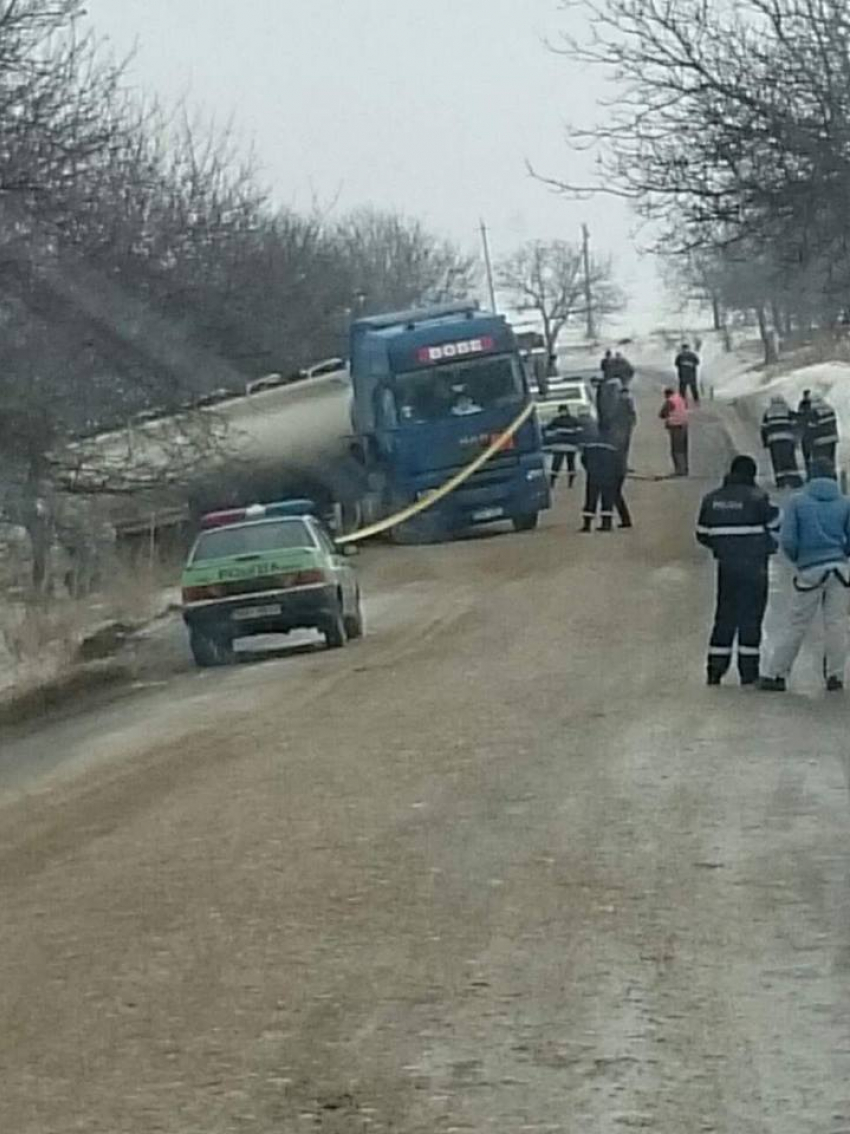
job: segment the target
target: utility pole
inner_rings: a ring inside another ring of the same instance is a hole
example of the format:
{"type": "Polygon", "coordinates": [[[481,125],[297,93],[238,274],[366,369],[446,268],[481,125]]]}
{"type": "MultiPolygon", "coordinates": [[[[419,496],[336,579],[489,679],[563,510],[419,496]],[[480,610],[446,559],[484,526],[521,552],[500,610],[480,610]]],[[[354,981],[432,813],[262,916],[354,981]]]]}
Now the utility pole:
{"type": "Polygon", "coordinates": [[[482,218],[480,222],[480,228],[484,258],[490,301],[491,308],[494,313],[496,312],[496,302],[487,230],[485,223],[482,218]]]}
{"type": "Polygon", "coordinates": [[[586,310],[586,339],[595,341],[596,331],[593,304],[593,299],[590,274],[590,253],[589,249],[590,237],[588,225],[582,224],[583,250],[584,286],[586,310]]]}

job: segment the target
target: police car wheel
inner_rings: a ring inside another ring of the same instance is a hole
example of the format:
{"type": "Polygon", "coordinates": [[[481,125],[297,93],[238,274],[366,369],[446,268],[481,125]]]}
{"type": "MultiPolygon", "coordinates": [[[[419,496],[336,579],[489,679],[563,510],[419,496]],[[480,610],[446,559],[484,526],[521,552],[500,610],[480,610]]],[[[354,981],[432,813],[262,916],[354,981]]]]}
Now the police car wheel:
{"type": "Polygon", "coordinates": [[[338,609],[329,619],[323,628],[322,632],[328,649],[336,649],[344,647],[347,640],[346,635],[346,631],[341,610],[338,609]]]}
{"type": "Polygon", "coordinates": [[[539,514],[536,512],[532,513],[515,516],[512,519],[514,530],[518,532],[534,530],[538,526],[539,514]]]}
{"type": "Polygon", "coordinates": [[[346,617],[344,621],[346,635],[349,640],[353,640],[361,638],[364,632],[364,624],[362,610],[358,596],[356,607],[354,613],[346,617]]]}
{"type": "Polygon", "coordinates": [[[231,645],[218,641],[203,634],[194,629],[190,635],[190,648],[196,665],[203,668],[226,665],[234,660],[234,652],[231,645]]]}

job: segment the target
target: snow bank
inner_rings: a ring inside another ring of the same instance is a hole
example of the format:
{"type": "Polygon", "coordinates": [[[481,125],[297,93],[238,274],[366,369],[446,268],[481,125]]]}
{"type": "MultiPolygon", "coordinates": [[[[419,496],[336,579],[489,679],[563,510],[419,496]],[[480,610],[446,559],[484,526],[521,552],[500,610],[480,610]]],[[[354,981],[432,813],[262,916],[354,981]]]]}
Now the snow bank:
{"type": "Polygon", "coordinates": [[[793,406],[798,402],[804,390],[809,389],[814,393],[823,395],[831,404],[840,418],[845,418],[850,425],[850,362],[834,361],[808,365],[774,377],[765,382],[761,373],[750,371],[737,374],[733,379],[719,387],[717,393],[725,399],[745,399],[755,402],[763,411],[772,396],[784,396],[793,406]]]}

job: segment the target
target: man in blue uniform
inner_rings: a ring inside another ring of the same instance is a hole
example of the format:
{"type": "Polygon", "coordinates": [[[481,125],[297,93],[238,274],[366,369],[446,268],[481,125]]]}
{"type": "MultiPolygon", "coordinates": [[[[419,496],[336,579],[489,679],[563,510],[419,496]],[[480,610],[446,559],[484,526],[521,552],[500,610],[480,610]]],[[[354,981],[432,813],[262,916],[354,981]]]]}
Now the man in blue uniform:
{"type": "Polygon", "coordinates": [[[599,532],[611,532],[613,528],[613,513],[616,507],[622,528],[631,528],[632,520],[622,492],[625,475],[624,455],[610,433],[591,422],[587,425],[582,446],[582,462],[587,473],[582,532],[590,532],[597,508],[601,509],[599,532]]]}
{"type": "Polygon", "coordinates": [[[699,356],[690,348],[689,343],[684,343],[674,362],[677,373],[680,396],[687,402],[689,392],[695,405],[700,402],[698,386],[698,370],[700,363],[699,356]]]}
{"type": "Polygon", "coordinates": [[[718,564],[716,613],[709,646],[707,674],[708,685],[719,685],[731,664],[736,636],[738,670],[742,685],[755,685],[759,678],[762,625],[768,599],[768,561],[776,549],[780,518],[779,511],[755,482],[757,466],[751,457],[740,455],[735,457],[721,487],[708,494],[702,501],[696,532],[697,541],[711,550],[718,564]]]}

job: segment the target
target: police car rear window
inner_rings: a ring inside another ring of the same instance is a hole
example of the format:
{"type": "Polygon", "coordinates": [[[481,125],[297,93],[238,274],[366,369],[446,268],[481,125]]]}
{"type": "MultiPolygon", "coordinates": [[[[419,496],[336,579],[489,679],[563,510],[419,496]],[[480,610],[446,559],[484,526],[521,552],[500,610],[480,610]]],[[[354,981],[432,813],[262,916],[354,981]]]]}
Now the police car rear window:
{"type": "Polygon", "coordinates": [[[224,527],[203,533],[199,539],[192,557],[193,563],[232,556],[261,553],[280,550],[304,548],[315,548],[316,544],[310,528],[303,520],[295,518],[224,527]]]}

